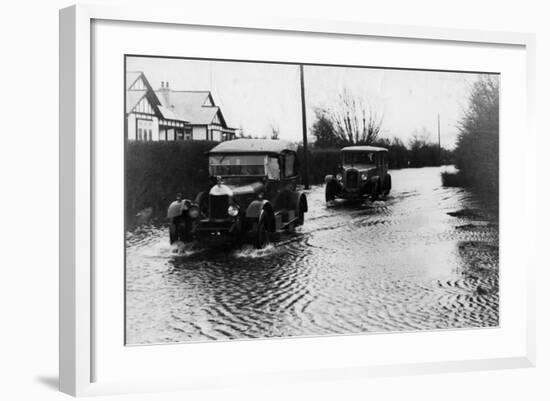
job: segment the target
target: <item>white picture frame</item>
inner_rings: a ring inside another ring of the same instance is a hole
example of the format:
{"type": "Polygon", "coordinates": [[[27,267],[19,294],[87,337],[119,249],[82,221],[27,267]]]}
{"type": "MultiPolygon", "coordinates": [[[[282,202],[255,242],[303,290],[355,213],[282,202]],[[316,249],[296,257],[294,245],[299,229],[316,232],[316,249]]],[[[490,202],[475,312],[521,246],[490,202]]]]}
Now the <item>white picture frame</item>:
{"type": "MultiPolygon", "coordinates": [[[[260,382],[315,380],[345,377],[359,379],[365,377],[440,372],[531,367],[535,365],[535,337],[534,272],[536,262],[534,244],[536,210],[520,200],[521,215],[525,217],[523,224],[527,231],[524,244],[519,249],[524,255],[525,280],[518,282],[525,301],[518,328],[514,326],[516,343],[513,353],[495,351],[492,355],[429,362],[412,359],[406,363],[340,362],[331,368],[331,353],[327,352],[326,363],[318,368],[304,367],[260,371],[238,379],[220,370],[208,376],[198,369],[196,375],[182,380],[172,377],[137,381],[112,376],[107,380],[98,379],[96,359],[108,356],[96,354],[103,348],[96,346],[95,326],[102,317],[97,315],[92,298],[98,282],[93,270],[95,254],[93,234],[96,229],[94,218],[95,162],[94,154],[92,89],[93,61],[92,27],[95,21],[138,22],[148,24],[169,24],[217,29],[229,28],[238,30],[334,36],[353,38],[383,38],[387,40],[429,41],[440,44],[460,43],[466,46],[494,45],[514,47],[521,50],[519,57],[524,63],[525,78],[519,89],[525,93],[525,134],[533,139],[534,85],[534,35],[521,33],[491,32],[406,26],[375,25],[361,22],[302,20],[252,16],[228,19],[214,13],[206,15],[186,15],[183,11],[154,8],[114,8],[106,6],[79,5],[60,10],[60,272],[60,355],[59,370],[61,391],[75,396],[123,392],[216,387],[230,384],[244,384],[249,380],[260,382]]],[[[284,352],[289,340],[226,343],[214,351],[236,356],[241,352],[284,352]]],[[[314,353],[321,347],[337,347],[346,342],[362,346],[356,336],[344,336],[336,339],[299,339],[300,347],[314,353]]],[[[536,169],[535,149],[521,149],[524,162],[519,172],[536,169]]],[[[159,362],[170,357],[165,348],[152,358],[159,362]]],[[[197,354],[201,344],[184,345],[190,355],[197,354]]],[[[536,187],[534,174],[525,178],[525,185],[536,187]]],[[[447,335],[441,331],[420,335],[432,338],[447,335]]],[[[484,331],[469,335],[484,337],[484,331]]]]}

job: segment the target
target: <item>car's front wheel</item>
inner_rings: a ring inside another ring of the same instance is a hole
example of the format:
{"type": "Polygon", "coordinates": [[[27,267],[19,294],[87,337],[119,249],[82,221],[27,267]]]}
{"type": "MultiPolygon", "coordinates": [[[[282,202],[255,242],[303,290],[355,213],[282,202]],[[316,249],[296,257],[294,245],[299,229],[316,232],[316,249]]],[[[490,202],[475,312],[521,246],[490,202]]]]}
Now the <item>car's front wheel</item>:
{"type": "Polygon", "coordinates": [[[190,242],[193,240],[192,229],[192,223],[182,216],[174,218],[170,224],[169,228],[170,244],[173,244],[178,241],[186,242],[190,242]]]}
{"type": "Polygon", "coordinates": [[[265,247],[269,242],[269,233],[267,229],[266,223],[266,219],[264,214],[262,214],[259,219],[253,232],[253,244],[256,249],[261,249],[265,247]]]}
{"type": "Polygon", "coordinates": [[[325,191],[325,198],[326,202],[334,201],[336,197],[337,192],[337,185],[335,182],[331,181],[326,184],[325,191]]]}
{"type": "Polygon", "coordinates": [[[378,198],[380,194],[380,187],[378,179],[376,182],[374,182],[371,188],[371,195],[370,193],[371,199],[372,201],[376,201],[378,198]]]}
{"type": "Polygon", "coordinates": [[[386,196],[390,193],[391,187],[391,175],[388,174],[386,178],[386,184],[385,186],[383,195],[386,196]]]}

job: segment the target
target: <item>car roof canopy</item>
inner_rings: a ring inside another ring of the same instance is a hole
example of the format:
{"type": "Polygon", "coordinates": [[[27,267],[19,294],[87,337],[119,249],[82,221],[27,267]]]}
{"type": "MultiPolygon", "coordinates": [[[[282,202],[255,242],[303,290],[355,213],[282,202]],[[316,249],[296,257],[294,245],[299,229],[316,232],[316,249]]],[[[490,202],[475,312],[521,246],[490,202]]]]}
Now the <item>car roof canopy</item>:
{"type": "Polygon", "coordinates": [[[284,140],[258,139],[249,139],[241,138],[220,143],[208,152],[210,154],[224,154],[263,153],[280,153],[284,151],[296,151],[297,147],[294,143],[284,140]]]}
{"type": "Polygon", "coordinates": [[[360,152],[387,152],[386,148],[371,146],[348,146],[350,147],[345,147],[340,150],[342,151],[351,152],[355,151],[360,152]]]}

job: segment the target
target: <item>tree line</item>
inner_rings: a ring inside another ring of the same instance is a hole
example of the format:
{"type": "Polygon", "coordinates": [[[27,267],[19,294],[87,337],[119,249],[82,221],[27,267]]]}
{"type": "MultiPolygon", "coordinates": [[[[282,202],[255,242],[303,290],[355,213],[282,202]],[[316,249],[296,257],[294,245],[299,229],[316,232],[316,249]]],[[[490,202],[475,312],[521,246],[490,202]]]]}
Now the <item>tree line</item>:
{"type": "Polygon", "coordinates": [[[413,133],[412,139],[406,144],[400,139],[396,137],[392,139],[381,137],[383,122],[383,116],[371,107],[366,106],[361,99],[352,95],[347,89],[340,94],[336,105],[330,108],[323,108],[319,107],[314,110],[315,120],[310,133],[316,138],[313,147],[317,149],[340,149],[345,146],[360,145],[380,146],[388,149],[389,167],[394,168],[435,166],[453,164],[453,152],[444,148],[440,148],[438,144],[429,140],[430,134],[425,128],[413,133]]]}
{"type": "Polygon", "coordinates": [[[458,125],[459,131],[456,147],[454,151],[455,165],[458,171],[454,173],[446,173],[442,175],[444,185],[451,186],[466,186],[471,187],[485,194],[498,204],[499,176],[499,77],[495,75],[485,75],[473,84],[469,95],[468,104],[458,125]]]}
{"type": "Polygon", "coordinates": [[[493,195],[498,193],[499,148],[499,79],[496,75],[483,75],[472,85],[465,110],[457,125],[459,133],[454,151],[441,147],[429,139],[432,135],[424,128],[414,133],[406,145],[401,139],[395,137],[391,139],[382,137],[383,116],[371,107],[367,107],[362,100],[351,95],[349,91],[344,90],[335,105],[330,108],[315,108],[315,120],[311,131],[316,140],[311,151],[316,152],[322,151],[324,159],[330,150],[353,145],[373,145],[387,148],[390,168],[435,166],[454,164],[458,172],[450,173],[446,172],[442,174],[443,184],[447,186],[461,186],[474,188],[493,195]]]}

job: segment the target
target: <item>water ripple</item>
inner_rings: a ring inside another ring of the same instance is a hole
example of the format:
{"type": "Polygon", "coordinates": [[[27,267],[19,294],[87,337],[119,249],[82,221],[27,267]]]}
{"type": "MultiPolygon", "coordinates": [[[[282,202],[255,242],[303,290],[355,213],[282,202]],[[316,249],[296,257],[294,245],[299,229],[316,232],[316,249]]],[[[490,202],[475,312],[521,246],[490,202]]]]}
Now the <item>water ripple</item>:
{"type": "Polygon", "coordinates": [[[346,334],[353,333],[495,326],[499,324],[498,212],[487,208],[472,194],[465,190],[440,187],[439,168],[401,170],[392,172],[395,187],[387,198],[374,202],[336,202],[328,207],[324,203],[324,189],[319,185],[308,192],[309,210],[306,223],[293,234],[282,236],[264,250],[257,250],[248,246],[234,250],[215,249],[192,245],[169,246],[166,227],[142,227],[126,236],[127,340],[129,344],[251,338],[346,334]]]}

